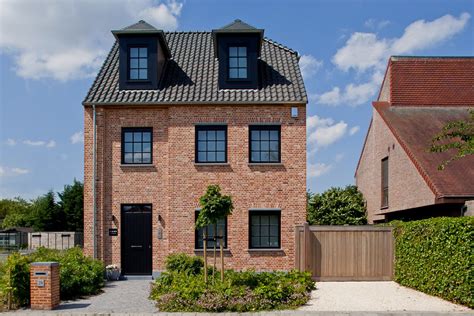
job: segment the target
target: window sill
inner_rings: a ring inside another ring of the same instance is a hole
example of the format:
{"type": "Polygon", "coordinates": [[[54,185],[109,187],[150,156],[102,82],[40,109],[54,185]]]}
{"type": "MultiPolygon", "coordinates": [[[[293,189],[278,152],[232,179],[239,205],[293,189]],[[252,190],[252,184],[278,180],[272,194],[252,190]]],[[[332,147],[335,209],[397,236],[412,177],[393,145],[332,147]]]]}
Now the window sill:
{"type": "Polygon", "coordinates": [[[248,163],[248,166],[281,166],[284,164],[280,162],[271,163],[273,162],[258,163],[252,162],[254,163],[248,163]]]}
{"type": "Polygon", "coordinates": [[[380,210],[385,210],[389,208],[388,204],[387,206],[384,206],[380,207],[380,210]]]}
{"type": "Polygon", "coordinates": [[[247,249],[248,252],[280,252],[284,250],[281,248],[250,248],[252,249],[247,249]]]}
{"type": "MultiPolygon", "coordinates": [[[[194,249],[193,251],[196,253],[202,253],[205,251],[202,249],[194,249]]],[[[223,251],[225,253],[229,253],[231,252],[229,248],[224,248],[223,251]]],[[[208,248],[206,252],[209,253],[214,251],[213,248],[208,248]]],[[[216,249],[216,252],[220,252],[220,248],[218,246],[216,249]]]]}
{"type": "Polygon", "coordinates": [[[120,164],[120,167],[152,167],[155,165],[153,164],[120,164]]]}
{"type": "Polygon", "coordinates": [[[125,81],[128,83],[151,83],[151,80],[142,80],[136,79],[138,80],[129,79],[125,81]]]}
{"type": "Polygon", "coordinates": [[[228,163],[220,163],[216,162],[210,163],[201,163],[195,162],[194,165],[197,166],[227,166],[231,164],[228,163]]]}

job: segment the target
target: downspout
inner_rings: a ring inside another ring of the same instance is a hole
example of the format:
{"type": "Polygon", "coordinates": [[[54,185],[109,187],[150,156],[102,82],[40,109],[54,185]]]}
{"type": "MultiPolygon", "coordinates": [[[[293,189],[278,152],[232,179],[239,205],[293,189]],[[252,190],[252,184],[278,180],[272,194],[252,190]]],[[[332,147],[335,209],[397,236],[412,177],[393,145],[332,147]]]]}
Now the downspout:
{"type": "Polygon", "coordinates": [[[93,221],[92,226],[93,246],[93,258],[96,259],[97,257],[97,249],[96,226],[96,215],[97,211],[96,200],[96,109],[95,104],[92,105],[93,111],[93,169],[92,174],[93,172],[92,180],[93,208],[93,221]]]}

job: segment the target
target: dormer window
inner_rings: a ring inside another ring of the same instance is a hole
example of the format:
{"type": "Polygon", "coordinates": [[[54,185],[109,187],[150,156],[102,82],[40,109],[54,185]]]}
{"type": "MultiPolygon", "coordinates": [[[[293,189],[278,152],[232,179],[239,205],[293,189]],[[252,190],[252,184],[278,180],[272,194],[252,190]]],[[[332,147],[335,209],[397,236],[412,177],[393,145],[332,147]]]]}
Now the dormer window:
{"type": "Polygon", "coordinates": [[[164,32],[141,20],[139,22],[120,30],[112,31],[118,42],[119,48],[119,90],[154,90],[158,89],[160,79],[163,75],[165,65],[171,56],[164,32]]]}
{"type": "Polygon", "coordinates": [[[229,79],[247,79],[248,75],[247,74],[247,47],[243,46],[238,47],[236,46],[230,46],[229,49],[229,79]]]}
{"type": "Polygon", "coordinates": [[[129,53],[129,80],[148,80],[148,47],[131,47],[129,53]]]}

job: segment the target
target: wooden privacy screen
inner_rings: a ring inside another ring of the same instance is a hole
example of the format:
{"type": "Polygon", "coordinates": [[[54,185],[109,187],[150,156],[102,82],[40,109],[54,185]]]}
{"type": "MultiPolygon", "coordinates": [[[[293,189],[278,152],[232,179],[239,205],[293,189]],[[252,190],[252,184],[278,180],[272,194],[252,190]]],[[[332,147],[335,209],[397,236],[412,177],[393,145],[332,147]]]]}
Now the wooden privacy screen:
{"type": "Polygon", "coordinates": [[[394,241],[391,227],[356,226],[310,226],[306,224],[302,226],[296,226],[295,232],[296,254],[295,267],[300,270],[311,271],[315,280],[332,281],[392,280],[394,260],[394,241]]]}

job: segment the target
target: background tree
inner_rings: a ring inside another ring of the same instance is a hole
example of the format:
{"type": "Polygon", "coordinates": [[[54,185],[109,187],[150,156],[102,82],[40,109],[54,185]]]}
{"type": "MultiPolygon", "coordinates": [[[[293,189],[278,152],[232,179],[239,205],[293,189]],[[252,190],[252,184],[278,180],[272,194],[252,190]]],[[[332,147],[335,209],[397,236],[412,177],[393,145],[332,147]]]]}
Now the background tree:
{"type": "Polygon", "coordinates": [[[69,231],[76,231],[78,232],[83,231],[83,183],[74,179],[73,184],[71,185],[65,185],[63,192],[58,192],[59,200],[58,204],[60,208],[61,208],[65,218],[65,225],[64,230],[69,231]]]}
{"type": "Polygon", "coordinates": [[[465,120],[454,121],[448,123],[442,128],[441,132],[433,137],[430,151],[436,153],[448,151],[452,149],[456,152],[453,157],[445,161],[438,166],[438,170],[443,170],[447,164],[454,160],[470,155],[474,154],[474,109],[469,109],[469,117],[465,120]]]}
{"type": "Polygon", "coordinates": [[[31,225],[29,218],[29,210],[31,203],[19,197],[12,199],[4,199],[0,200],[0,217],[1,227],[5,228],[18,227],[26,227],[31,225]]]}
{"type": "Polygon", "coordinates": [[[355,185],[350,185],[343,188],[331,188],[320,194],[307,193],[307,220],[309,224],[324,225],[360,225],[367,224],[365,203],[362,195],[355,185]]]}
{"type": "Polygon", "coordinates": [[[61,231],[64,227],[65,219],[64,214],[61,209],[57,204],[55,200],[55,196],[52,190],[34,200],[33,201],[31,207],[31,215],[33,224],[33,228],[38,231],[61,231]]]}
{"type": "MultiPolygon", "coordinates": [[[[231,197],[226,195],[221,195],[220,188],[218,185],[209,185],[205,194],[200,197],[199,201],[201,208],[196,221],[196,229],[204,228],[203,238],[204,252],[204,273],[206,283],[207,281],[207,231],[206,227],[210,225],[214,225],[214,231],[217,236],[217,222],[222,219],[224,219],[233,212],[233,206],[231,197]]],[[[222,233],[221,231],[220,249],[221,255],[221,281],[224,277],[224,267],[222,233]]],[[[214,242],[214,256],[215,258],[216,242],[214,242]]],[[[215,269],[215,263],[214,265],[214,271],[215,269]]]]}

